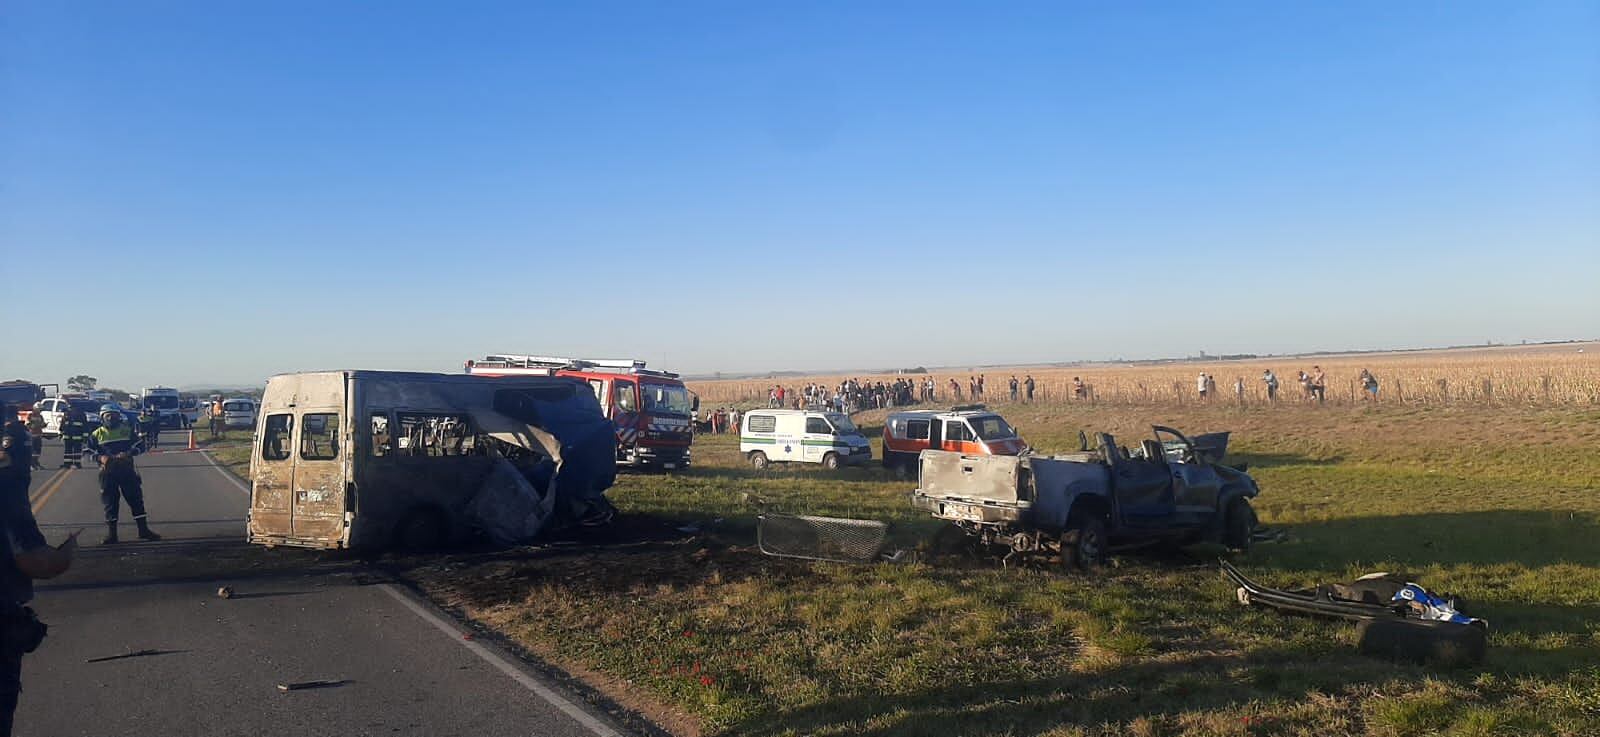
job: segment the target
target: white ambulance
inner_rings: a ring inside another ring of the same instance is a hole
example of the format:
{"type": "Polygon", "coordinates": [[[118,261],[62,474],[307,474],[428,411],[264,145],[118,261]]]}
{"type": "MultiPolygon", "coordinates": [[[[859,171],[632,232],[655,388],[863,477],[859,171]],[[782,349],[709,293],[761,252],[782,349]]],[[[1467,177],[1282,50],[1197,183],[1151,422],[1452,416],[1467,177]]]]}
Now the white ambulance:
{"type": "Polygon", "coordinates": [[[743,417],[739,449],[755,469],[763,469],[773,462],[798,462],[817,463],[830,470],[845,465],[863,465],[873,459],[869,441],[843,413],[807,410],[767,409],[750,411],[743,417]]]}

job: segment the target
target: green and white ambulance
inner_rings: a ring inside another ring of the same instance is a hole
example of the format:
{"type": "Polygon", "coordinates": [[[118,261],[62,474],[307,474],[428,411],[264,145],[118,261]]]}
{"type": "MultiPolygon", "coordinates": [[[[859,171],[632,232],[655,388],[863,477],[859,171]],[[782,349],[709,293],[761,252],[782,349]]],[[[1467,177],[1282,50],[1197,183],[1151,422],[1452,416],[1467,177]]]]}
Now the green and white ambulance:
{"type": "Polygon", "coordinates": [[[843,413],[805,410],[768,409],[750,411],[745,414],[741,427],[740,450],[755,469],[764,469],[772,462],[796,462],[817,463],[830,469],[845,465],[863,465],[873,459],[869,441],[843,413]]]}

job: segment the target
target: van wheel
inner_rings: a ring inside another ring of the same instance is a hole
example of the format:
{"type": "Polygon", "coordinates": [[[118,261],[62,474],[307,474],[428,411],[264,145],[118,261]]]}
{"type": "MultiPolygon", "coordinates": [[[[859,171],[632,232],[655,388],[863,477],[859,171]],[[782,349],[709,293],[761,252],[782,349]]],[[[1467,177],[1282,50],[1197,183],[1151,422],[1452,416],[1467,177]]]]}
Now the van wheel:
{"type": "Polygon", "coordinates": [[[1090,512],[1082,512],[1074,515],[1060,539],[1061,559],[1063,568],[1068,571],[1094,572],[1103,566],[1106,560],[1108,544],[1108,534],[1105,520],[1100,515],[1090,512]]]}
{"type": "Polygon", "coordinates": [[[749,457],[750,462],[753,468],[757,470],[763,470],[767,469],[769,465],[769,460],[763,451],[753,451],[749,457]]]}
{"type": "Polygon", "coordinates": [[[831,452],[824,455],[821,462],[822,466],[827,469],[832,470],[839,468],[840,462],[837,454],[832,452],[831,452]]]}
{"type": "Polygon", "coordinates": [[[892,476],[896,481],[905,481],[909,479],[911,475],[911,470],[908,464],[902,461],[898,461],[891,464],[890,468],[892,476]]]}
{"type": "Polygon", "coordinates": [[[444,545],[447,535],[444,517],[438,511],[430,509],[418,509],[407,514],[397,526],[395,536],[396,547],[402,550],[420,552],[436,550],[444,545]]]}
{"type": "Polygon", "coordinates": [[[1224,512],[1223,527],[1223,544],[1229,549],[1243,551],[1249,550],[1257,523],[1257,517],[1247,500],[1243,498],[1236,498],[1229,503],[1224,512]]]}

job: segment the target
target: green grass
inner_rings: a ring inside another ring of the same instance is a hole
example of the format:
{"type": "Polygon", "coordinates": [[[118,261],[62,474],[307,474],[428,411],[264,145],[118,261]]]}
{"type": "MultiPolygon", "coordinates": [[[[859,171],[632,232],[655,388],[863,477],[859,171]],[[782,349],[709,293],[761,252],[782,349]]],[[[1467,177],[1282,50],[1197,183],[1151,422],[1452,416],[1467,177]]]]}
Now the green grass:
{"type": "MultiPolygon", "coordinates": [[[[687,714],[674,724],[718,735],[1124,735],[1575,735],[1600,733],[1600,411],[1497,408],[1187,408],[1161,411],[1057,406],[1005,409],[1036,448],[1074,450],[1078,429],[1142,438],[1153,421],[1197,432],[1227,429],[1264,490],[1256,505],[1263,523],[1288,530],[1288,542],[1260,546],[1238,563],[1266,584],[1300,584],[1393,569],[1464,598],[1469,613],[1492,621],[1490,656],[1482,667],[1440,672],[1356,655],[1352,625],[1241,608],[1209,559],[1124,555],[1101,577],[1069,576],[1038,566],[1003,568],[981,563],[854,566],[769,559],[753,550],[753,495],[772,510],[882,519],[894,524],[893,544],[914,547],[941,527],[908,506],[911,483],[894,482],[878,469],[781,469],[757,474],[742,463],[731,435],[698,439],[695,470],[673,475],[624,475],[610,495],[624,511],[699,522],[710,532],[689,542],[458,556],[421,564],[411,573],[430,594],[556,662],[598,676],[625,700],[654,713],[687,714]]],[[[876,433],[882,412],[857,418],[876,433]]]]}
{"type": "Polygon", "coordinates": [[[203,420],[196,426],[195,435],[197,446],[207,450],[216,461],[226,469],[242,478],[248,478],[251,446],[253,429],[238,429],[224,430],[213,439],[203,420]]]}

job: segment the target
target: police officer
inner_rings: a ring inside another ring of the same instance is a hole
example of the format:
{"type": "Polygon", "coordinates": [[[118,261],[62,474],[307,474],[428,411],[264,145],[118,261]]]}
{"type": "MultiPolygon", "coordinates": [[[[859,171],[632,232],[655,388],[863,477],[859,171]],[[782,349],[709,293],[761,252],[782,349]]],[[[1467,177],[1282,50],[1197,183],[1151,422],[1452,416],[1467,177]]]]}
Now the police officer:
{"type": "Polygon", "coordinates": [[[85,414],[82,409],[72,407],[61,422],[60,427],[64,445],[63,459],[60,468],[82,468],[81,462],[83,448],[89,432],[89,425],[85,414]]]}
{"type": "Polygon", "coordinates": [[[160,536],[150,530],[147,524],[142,492],[142,481],[134,467],[133,456],[141,452],[131,429],[117,405],[107,404],[101,408],[102,426],[89,435],[89,447],[96,452],[100,467],[99,482],[108,531],[103,544],[118,543],[119,496],[126,501],[134,516],[139,538],[146,540],[159,540],[160,536]]]}
{"type": "Polygon", "coordinates": [[[55,577],[67,569],[77,545],[77,532],[71,533],[58,549],[48,546],[33,517],[28,503],[28,488],[31,481],[32,448],[26,427],[18,419],[16,407],[6,404],[0,411],[7,422],[0,434],[0,531],[7,539],[0,547],[0,737],[9,737],[19,694],[22,656],[36,648],[44,637],[45,627],[25,604],[32,599],[32,579],[55,577]]]}
{"type": "Polygon", "coordinates": [[[147,406],[142,408],[138,416],[138,420],[140,424],[140,433],[145,441],[146,450],[155,449],[159,443],[160,417],[158,412],[151,407],[147,406]]]}

